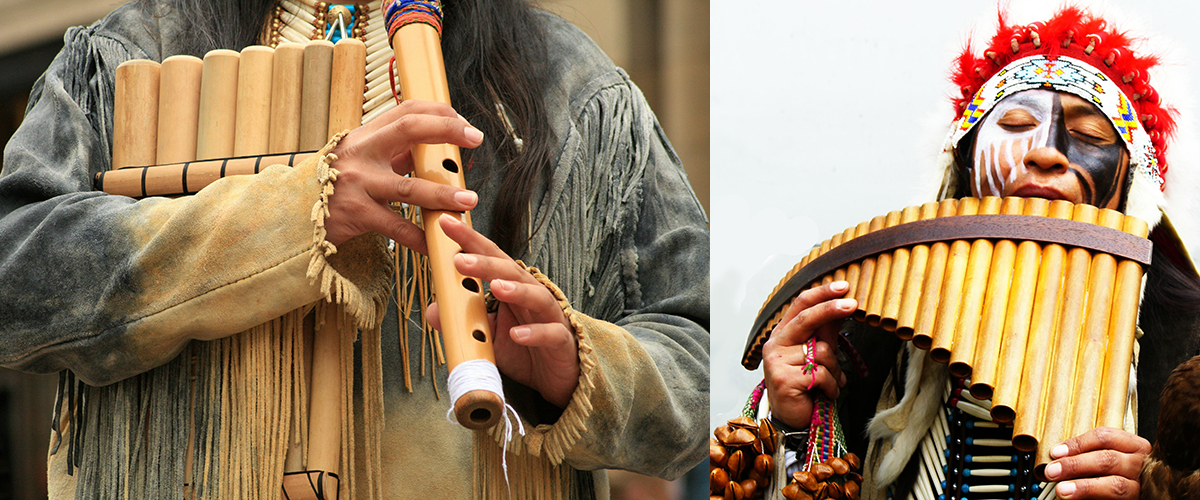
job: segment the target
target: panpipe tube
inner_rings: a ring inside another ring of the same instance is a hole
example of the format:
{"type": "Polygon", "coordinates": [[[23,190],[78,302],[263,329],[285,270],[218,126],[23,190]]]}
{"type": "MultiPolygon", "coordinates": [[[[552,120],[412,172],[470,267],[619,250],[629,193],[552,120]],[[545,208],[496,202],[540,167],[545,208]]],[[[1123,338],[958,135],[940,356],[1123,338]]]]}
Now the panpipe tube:
{"type": "MultiPolygon", "coordinates": [[[[920,286],[921,292],[915,306],[906,306],[898,323],[897,334],[911,339],[916,347],[930,351],[933,341],[932,336],[936,320],[936,314],[940,300],[940,292],[949,251],[949,244],[943,241],[930,244],[927,253],[925,269],[920,286]]],[[[958,209],[958,202],[954,199],[946,199],[937,204],[935,217],[947,217],[955,215],[958,209]]],[[[928,209],[923,208],[923,213],[928,209]]]]}
{"type": "MultiPolygon", "coordinates": [[[[841,238],[841,243],[844,243],[853,239],[855,235],[855,228],[851,227],[846,229],[840,234],[841,238]]],[[[848,281],[847,268],[838,268],[834,273],[834,277],[835,281],[848,281]]]]}
{"type": "MultiPolygon", "coordinates": [[[[857,298],[857,291],[859,284],[860,276],[862,273],[862,267],[860,262],[853,262],[847,266],[846,275],[846,280],[849,285],[848,290],[845,296],[848,298],[857,298]]],[[[868,233],[870,228],[870,221],[865,221],[856,225],[853,229],[852,237],[844,239],[849,240],[861,237],[868,233]]]]}
{"type": "Polygon", "coordinates": [[[344,321],[335,305],[327,303],[316,327],[313,340],[310,391],[309,422],[306,465],[307,469],[338,473],[340,467],[343,424],[343,401],[341,337],[338,324],[344,321]]]}
{"type": "MultiPolygon", "coordinates": [[[[1128,397],[1128,384],[1137,323],[1138,307],[1143,273],[1142,266],[1135,261],[1125,260],[1118,264],[1111,317],[1109,348],[1104,369],[1100,400],[1100,412],[1096,423],[1097,427],[1122,428],[1128,397]]],[[[1145,239],[1149,231],[1147,223],[1135,217],[1126,217],[1121,230],[1145,239]]]]}
{"type": "MultiPolygon", "coordinates": [[[[827,242],[817,247],[811,248],[809,253],[806,258],[808,263],[812,261],[812,260],[820,256],[824,251],[828,249],[828,245],[827,242]],[[824,248],[825,250],[821,249],[824,248]]],[[[820,281],[815,281],[810,285],[810,289],[814,289],[820,286],[820,281]]]]}
{"type": "Polygon", "coordinates": [[[187,162],[195,160],[200,103],[200,92],[203,62],[200,58],[188,55],[176,55],[163,59],[158,97],[167,96],[159,101],[158,143],[155,165],[187,162]]]}
{"type": "Polygon", "coordinates": [[[300,150],[317,150],[324,146],[330,138],[328,134],[330,94],[334,48],[334,44],[325,40],[315,40],[304,45],[302,89],[300,141],[300,150]]]}
{"type": "MultiPolygon", "coordinates": [[[[970,376],[974,362],[975,346],[979,342],[980,324],[994,245],[992,241],[985,239],[979,239],[971,242],[963,286],[962,299],[954,333],[954,342],[949,363],[949,370],[952,375],[960,377],[970,376]]],[[[1001,198],[990,196],[981,199],[978,211],[979,215],[993,215],[999,213],[1001,205],[1001,198]]]]}
{"type": "Polygon", "coordinates": [[[241,52],[238,71],[237,94],[237,109],[235,113],[234,142],[233,156],[264,155],[269,151],[271,100],[274,49],[263,46],[247,46],[241,52]]]}
{"type": "Polygon", "coordinates": [[[268,154],[276,154],[300,150],[300,137],[302,94],[302,84],[304,77],[304,45],[296,43],[281,43],[276,47],[273,63],[271,82],[270,134],[268,144],[268,154]]]}
{"type": "MultiPolygon", "coordinates": [[[[843,240],[843,233],[836,233],[830,240],[830,250],[836,248],[842,244],[843,240]]],[[[844,271],[842,271],[842,278],[839,278],[836,270],[835,272],[825,277],[822,281],[823,284],[831,283],[840,279],[844,279],[844,271]]]]}
{"type": "MultiPolygon", "coordinates": [[[[445,213],[470,225],[469,214],[443,211],[422,210],[434,287],[437,298],[447,362],[451,372],[467,361],[482,360],[494,364],[493,337],[490,331],[481,285],[476,279],[463,276],[454,267],[453,258],[462,248],[445,234],[437,220],[445,213]]],[[[414,23],[399,28],[392,36],[400,85],[406,98],[450,104],[450,97],[444,69],[438,30],[428,24],[414,23]]],[[[458,147],[447,144],[416,145],[413,149],[414,170],[419,178],[464,189],[465,183],[458,147]]],[[[454,402],[454,412],[459,423],[471,429],[487,428],[499,421],[503,411],[503,396],[484,389],[475,389],[467,392],[454,402]]]]}
{"type": "Polygon", "coordinates": [[[116,69],[115,82],[113,127],[112,169],[130,166],[153,165],[156,158],[158,119],[158,95],[160,83],[160,63],[143,59],[135,59],[123,63],[116,69]]]}
{"type": "MultiPolygon", "coordinates": [[[[891,269],[888,274],[887,285],[883,297],[883,304],[881,308],[877,324],[886,331],[895,332],[905,284],[909,278],[908,270],[912,252],[907,248],[900,248],[893,253],[891,269]]],[[[900,224],[906,224],[920,219],[921,206],[911,206],[903,209],[900,216],[900,224]]]]}
{"type": "MultiPolygon", "coordinates": [[[[1030,328],[1041,258],[1041,248],[1037,242],[1026,240],[1016,246],[1014,271],[1009,289],[1008,310],[999,352],[995,383],[990,398],[992,402],[991,414],[994,420],[1006,423],[1013,421],[1020,388],[1030,328]]],[[[1024,199],[1022,211],[1024,215],[1046,217],[1049,211],[1049,201],[1039,198],[1024,199]]],[[[972,385],[972,395],[976,391],[972,385]]]]}
{"type": "MultiPolygon", "coordinates": [[[[1052,360],[1051,383],[1048,390],[1046,414],[1057,418],[1046,418],[1041,436],[1044,443],[1058,443],[1070,437],[1071,423],[1065,416],[1070,414],[1069,409],[1075,404],[1076,366],[1077,357],[1073,354],[1078,351],[1084,320],[1084,311],[1091,265],[1091,252],[1082,248],[1073,248],[1068,251],[1063,286],[1063,296],[1055,349],[1058,354],[1052,360]]],[[[1094,224],[1099,210],[1089,205],[1080,204],[1073,207],[1072,221],[1094,224]]],[[[1041,471],[1049,460],[1049,446],[1039,446],[1034,470],[1041,471]]]]}
{"type": "MultiPolygon", "coordinates": [[[[834,242],[832,238],[822,242],[817,253],[822,255],[831,250],[834,246],[834,242]]],[[[833,282],[833,277],[831,273],[821,278],[820,282],[815,282],[813,288],[833,282]]]]}
{"type": "MultiPolygon", "coordinates": [[[[1092,256],[1084,325],[1077,354],[1076,369],[1075,406],[1073,410],[1074,420],[1070,436],[1080,435],[1095,427],[1103,368],[1106,363],[1105,357],[1108,346],[1108,330],[1117,265],[1114,256],[1104,253],[1096,253],[1092,256]]],[[[1098,225],[1118,230],[1122,229],[1123,215],[1115,210],[1104,209],[1099,211],[1097,218],[1098,225]]]]}
{"type": "MultiPolygon", "coordinates": [[[[886,293],[886,288],[889,283],[895,252],[886,252],[877,256],[875,260],[875,271],[872,281],[873,285],[867,296],[867,301],[864,307],[860,304],[865,314],[865,322],[872,326],[879,326],[886,293]]],[[[884,227],[889,228],[898,225],[901,220],[901,211],[891,211],[885,217],[884,227]]]]}
{"type": "Polygon", "coordinates": [[[355,38],[343,38],[335,44],[332,62],[332,75],[329,100],[329,120],[327,138],[343,131],[355,129],[361,125],[363,113],[362,107],[365,82],[365,69],[366,47],[362,41],[355,38]]]}
{"type": "MultiPolygon", "coordinates": [[[[940,289],[940,307],[937,307],[930,351],[931,358],[941,363],[949,363],[955,340],[955,330],[960,308],[960,302],[966,277],[971,245],[969,241],[958,240],[951,243],[945,262],[946,269],[940,289]]],[[[977,215],[981,200],[974,198],[965,198],[959,202],[956,215],[977,215]]]]}
{"type": "Polygon", "coordinates": [[[204,57],[196,147],[196,159],[201,160],[234,156],[234,135],[237,104],[237,90],[240,54],[234,51],[225,49],[219,49],[208,52],[204,57]]]}
{"type": "MultiPolygon", "coordinates": [[[[998,240],[993,244],[987,288],[984,296],[982,316],[979,325],[978,340],[971,367],[971,395],[981,400],[991,400],[996,382],[1002,342],[1008,335],[1005,326],[1010,310],[1008,306],[1010,286],[1016,263],[1016,242],[1009,240],[998,240]]],[[[1016,197],[1006,197],[1001,200],[1000,213],[1006,215],[1022,215],[1024,199],[1016,197]]]]}
{"type": "MultiPolygon", "coordinates": [[[[861,270],[858,277],[858,284],[854,289],[853,297],[857,302],[857,307],[851,317],[862,322],[865,318],[866,308],[874,281],[877,258],[872,257],[861,260],[861,270]]],[[[886,224],[886,216],[876,216],[869,222],[867,234],[882,230],[886,224]]]]}
{"type": "MultiPolygon", "coordinates": [[[[1044,428],[1046,396],[1052,381],[1051,364],[1057,353],[1055,340],[1061,311],[1059,307],[1066,264],[1066,249],[1060,244],[1048,244],[1042,248],[1036,296],[1034,301],[1019,397],[1013,422],[1013,446],[1026,453],[1038,450],[1038,438],[1044,428]]],[[[1048,217],[1070,220],[1072,215],[1072,203],[1062,200],[1050,202],[1048,217]]]]}

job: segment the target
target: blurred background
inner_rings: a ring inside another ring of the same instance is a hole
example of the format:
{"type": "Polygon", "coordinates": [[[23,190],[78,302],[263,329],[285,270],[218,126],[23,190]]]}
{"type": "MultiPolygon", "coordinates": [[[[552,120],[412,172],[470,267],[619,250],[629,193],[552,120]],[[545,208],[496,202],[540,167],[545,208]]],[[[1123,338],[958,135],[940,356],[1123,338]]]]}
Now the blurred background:
{"type": "MultiPolygon", "coordinates": [[[[688,175],[705,209],[709,207],[709,1],[703,0],[534,0],[538,5],[569,20],[593,38],[617,64],[626,70],[648,99],[688,171],[688,175]]],[[[5,15],[0,17],[0,50],[0,142],[5,143],[22,120],[31,86],[62,47],[62,35],[69,26],[88,25],[124,2],[109,0],[0,0],[5,15]]],[[[46,499],[45,461],[57,375],[30,375],[0,368],[0,500],[46,499]]],[[[697,467],[691,483],[682,480],[670,482],[618,471],[611,476],[614,500],[702,498],[707,488],[707,467],[697,467]]]]}

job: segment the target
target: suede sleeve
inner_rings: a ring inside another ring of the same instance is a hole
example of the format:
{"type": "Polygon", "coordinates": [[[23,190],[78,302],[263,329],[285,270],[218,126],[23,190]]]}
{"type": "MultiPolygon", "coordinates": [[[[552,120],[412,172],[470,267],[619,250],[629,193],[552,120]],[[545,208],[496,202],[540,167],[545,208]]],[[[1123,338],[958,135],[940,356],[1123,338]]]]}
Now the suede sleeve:
{"type": "Polygon", "coordinates": [[[153,368],[170,360],[189,339],[211,339],[241,331],[321,297],[321,285],[311,285],[306,275],[314,245],[314,208],[326,188],[317,176],[324,164],[316,159],[297,168],[273,167],[260,175],[226,179],[191,197],[176,199],[152,198],[140,201],[91,191],[93,174],[109,168],[113,70],[125,59],[147,56],[125,40],[92,28],[75,28],[66,34],[65,47],[33,89],[26,118],[6,148],[0,187],[0,365],[40,373],[69,369],[90,384],[107,384],[153,368]]]}
{"type": "Polygon", "coordinates": [[[589,98],[578,102],[559,172],[570,172],[555,188],[564,195],[549,209],[549,258],[538,258],[572,307],[565,308],[578,334],[582,381],[572,400],[555,424],[537,426],[529,444],[541,445],[557,463],[559,454],[566,463],[578,469],[618,468],[666,478],[677,477],[704,459],[707,441],[708,369],[709,251],[707,223],[678,159],[640,92],[619,69],[585,85],[589,98]],[[582,216],[583,223],[564,227],[582,216]]]}

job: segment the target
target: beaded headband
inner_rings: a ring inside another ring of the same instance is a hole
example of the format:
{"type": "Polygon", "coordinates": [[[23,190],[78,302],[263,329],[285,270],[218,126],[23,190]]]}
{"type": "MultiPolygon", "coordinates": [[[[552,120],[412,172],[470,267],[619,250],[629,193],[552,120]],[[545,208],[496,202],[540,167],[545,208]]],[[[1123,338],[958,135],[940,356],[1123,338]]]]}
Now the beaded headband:
{"type": "Polygon", "coordinates": [[[1165,152],[1175,128],[1174,109],[1164,106],[1149,81],[1149,70],[1158,64],[1157,57],[1137,55],[1131,48],[1136,39],[1108,27],[1105,20],[1096,18],[1076,7],[1065,7],[1048,20],[1023,26],[1007,25],[1005,12],[999,14],[998,31],[979,58],[969,45],[958,58],[951,79],[960,88],[961,96],[953,100],[959,117],[950,137],[954,145],[995,103],[1013,93],[1032,88],[1045,88],[1072,93],[1095,104],[1109,118],[1129,149],[1131,170],[1144,174],[1162,190],[1166,169],[1165,152]]]}

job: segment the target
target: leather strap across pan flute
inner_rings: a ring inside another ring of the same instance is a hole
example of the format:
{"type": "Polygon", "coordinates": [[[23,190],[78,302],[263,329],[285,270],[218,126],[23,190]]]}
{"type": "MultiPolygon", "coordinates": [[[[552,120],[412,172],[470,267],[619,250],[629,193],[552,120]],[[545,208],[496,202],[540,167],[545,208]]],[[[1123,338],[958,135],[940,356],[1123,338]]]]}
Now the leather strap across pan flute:
{"type": "Polygon", "coordinates": [[[761,355],[752,350],[763,343],[758,338],[777,311],[806,287],[837,269],[868,257],[904,247],[941,241],[990,239],[1025,240],[1056,244],[1106,253],[1147,266],[1151,263],[1152,243],[1147,239],[1106,227],[1063,219],[1020,215],[973,215],[944,217],[917,221],[872,232],[846,242],[810,262],[784,283],[762,309],[754,323],[744,351],[743,366],[752,370],[757,368],[761,355]]]}

